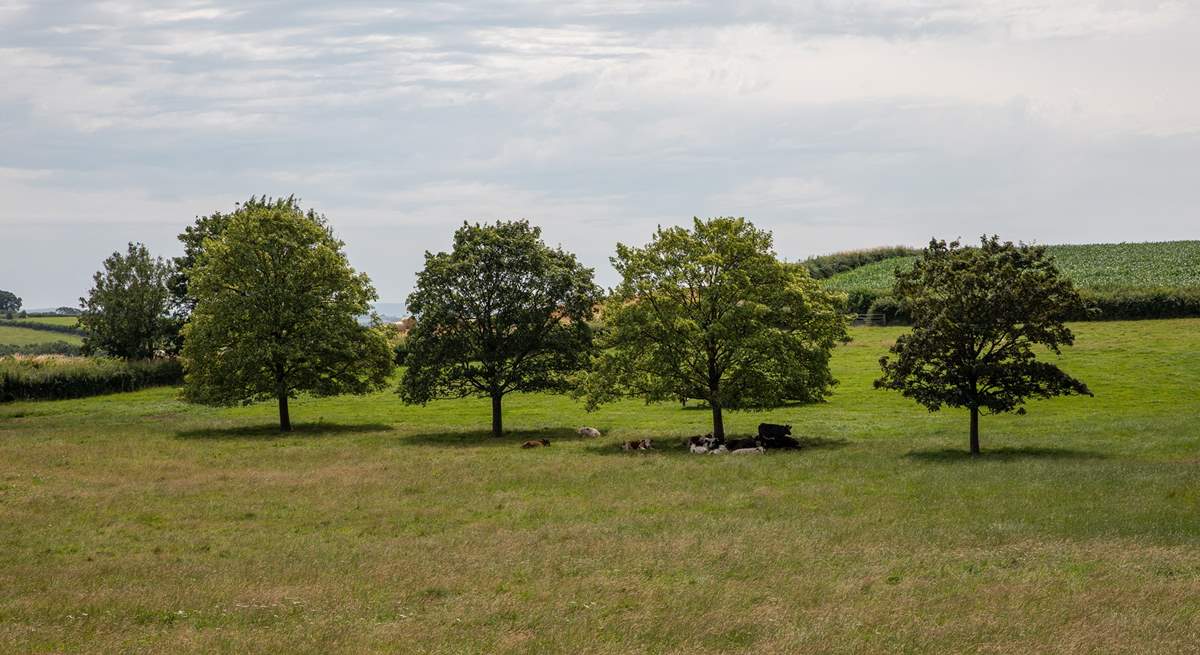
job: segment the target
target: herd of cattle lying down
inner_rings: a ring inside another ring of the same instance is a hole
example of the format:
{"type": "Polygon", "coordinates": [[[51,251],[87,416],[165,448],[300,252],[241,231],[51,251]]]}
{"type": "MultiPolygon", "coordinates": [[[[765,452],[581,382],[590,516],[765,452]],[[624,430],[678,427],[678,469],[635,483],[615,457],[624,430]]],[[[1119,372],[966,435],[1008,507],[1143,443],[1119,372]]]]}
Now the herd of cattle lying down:
{"type": "MultiPolygon", "coordinates": [[[[800,442],[791,436],[791,425],[759,423],[757,436],[750,439],[720,439],[710,434],[690,437],[684,443],[693,454],[762,454],[771,449],[800,449],[800,442]]],[[[654,450],[652,439],[640,439],[623,442],[621,448],[627,451],[654,450]]],[[[581,427],[576,431],[579,435],[591,438],[601,437],[600,431],[591,427],[581,427]]],[[[550,445],[550,440],[544,439],[524,441],[521,448],[536,448],[550,445]]]]}

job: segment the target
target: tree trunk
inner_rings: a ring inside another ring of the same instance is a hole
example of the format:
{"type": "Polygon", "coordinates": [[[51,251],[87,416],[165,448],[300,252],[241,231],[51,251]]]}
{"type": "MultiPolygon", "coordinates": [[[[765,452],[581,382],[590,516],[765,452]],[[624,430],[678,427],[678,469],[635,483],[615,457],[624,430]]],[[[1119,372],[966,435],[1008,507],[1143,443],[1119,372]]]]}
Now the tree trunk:
{"type": "Polygon", "coordinates": [[[972,456],[977,456],[981,453],[979,441],[979,410],[977,406],[972,406],[970,409],[970,451],[972,456]]]}
{"type": "Polygon", "coordinates": [[[713,429],[713,436],[719,440],[724,440],[725,435],[723,423],[722,408],[719,402],[711,399],[710,404],[712,409],[713,429]]]}
{"type": "Polygon", "coordinates": [[[503,432],[502,423],[502,395],[498,394],[493,394],[491,398],[492,402],[492,435],[497,438],[501,437],[503,432]]]}
{"type": "Polygon", "coordinates": [[[278,404],[279,414],[280,430],[284,432],[289,432],[292,430],[289,413],[288,402],[288,396],[286,391],[281,391],[278,395],[278,404]]]}

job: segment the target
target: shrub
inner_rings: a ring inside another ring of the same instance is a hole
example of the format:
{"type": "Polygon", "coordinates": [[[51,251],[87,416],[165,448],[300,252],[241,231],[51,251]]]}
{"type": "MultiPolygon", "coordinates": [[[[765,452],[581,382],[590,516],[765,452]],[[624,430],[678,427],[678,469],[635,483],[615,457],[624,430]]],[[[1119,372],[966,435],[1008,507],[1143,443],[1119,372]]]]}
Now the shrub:
{"type": "Polygon", "coordinates": [[[1182,288],[1178,289],[1158,288],[1157,289],[1085,290],[1081,292],[1085,303],[1092,312],[1087,315],[1071,317],[1077,320],[1119,320],[1200,317],[1200,288],[1182,288]]]}
{"type": "Polygon", "coordinates": [[[23,357],[13,356],[0,359],[0,402],[76,398],[111,393],[136,390],[152,386],[180,384],[183,376],[181,364],[175,359],[167,359],[127,361],[107,358],[89,358],[50,356],[23,357]]]}
{"type": "Polygon", "coordinates": [[[876,262],[897,257],[915,256],[920,253],[919,249],[903,246],[890,246],[840,252],[831,254],[811,257],[799,263],[809,271],[812,277],[816,279],[823,279],[876,262]]]}
{"type": "Polygon", "coordinates": [[[49,342],[21,346],[0,344],[0,357],[15,355],[33,356],[40,355],[82,356],[82,346],[68,343],[64,341],[49,342]]]}
{"type": "Polygon", "coordinates": [[[909,324],[911,321],[911,316],[907,304],[891,295],[885,295],[877,298],[870,306],[866,313],[884,315],[887,324],[909,324]]]}

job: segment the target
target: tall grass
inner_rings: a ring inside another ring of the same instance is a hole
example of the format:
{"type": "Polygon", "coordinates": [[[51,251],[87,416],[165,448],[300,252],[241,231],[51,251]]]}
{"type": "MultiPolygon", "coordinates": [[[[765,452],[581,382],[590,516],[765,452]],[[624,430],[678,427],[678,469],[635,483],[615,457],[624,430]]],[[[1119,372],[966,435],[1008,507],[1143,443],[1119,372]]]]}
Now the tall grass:
{"type": "Polygon", "coordinates": [[[124,361],[119,359],[70,357],[52,355],[34,356],[16,356],[0,357],[0,402],[77,398],[102,394],[136,390],[151,386],[177,384],[182,381],[182,367],[178,361],[165,359],[137,361],[124,361]]]}

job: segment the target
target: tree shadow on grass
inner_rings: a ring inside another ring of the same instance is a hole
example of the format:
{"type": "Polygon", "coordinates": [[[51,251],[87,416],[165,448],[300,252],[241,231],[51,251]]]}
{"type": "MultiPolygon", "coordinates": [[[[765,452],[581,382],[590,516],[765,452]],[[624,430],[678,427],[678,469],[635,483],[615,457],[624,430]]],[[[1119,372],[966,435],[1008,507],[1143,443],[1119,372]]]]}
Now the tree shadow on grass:
{"type": "Polygon", "coordinates": [[[519,429],[506,432],[499,438],[493,436],[490,430],[451,431],[422,433],[405,436],[395,441],[396,446],[434,446],[456,448],[491,447],[518,447],[526,441],[548,439],[552,445],[559,442],[581,441],[587,439],[577,434],[575,428],[560,427],[525,430],[519,429]]]}
{"type": "Polygon", "coordinates": [[[281,432],[277,423],[220,428],[207,428],[178,431],[176,437],[182,439],[213,440],[266,440],[302,437],[321,437],[337,435],[393,431],[393,426],[379,423],[355,424],[347,424],[326,422],[293,424],[291,432],[281,432]]]}
{"type": "MultiPolygon", "coordinates": [[[[626,451],[621,448],[623,442],[599,441],[586,449],[591,453],[599,455],[646,456],[658,455],[675,456],[693,456],[686,443],[688,437],[666,437],[660,438],[650,437],[654,447],[647,451],[626,451]]],[[[839,449],[847,446],[852,442],[843,438],[831,438],[804,436],[796,438],[800,443],[800,449],[769,449],[766,454],[773,456],[792,456],[801,455],[811,450],[826,449],[839,449]]],[[[729,435],[727,439],[750,439],[754,435],[729,435]]]]}
{"type": "Polygon", "coordinates": [[[1063,448],[1043,447],[1001,447],[1003,448],[983,449],[980,455],[972,456],[968,450],[950,449],[911,451],[904,456],[911,460],[939,463],[950,463],[974,461],[990,461],[1043,460],[1083,460],[1104,459],[1108,456],[1101,453],[1063,448]]]}

